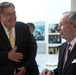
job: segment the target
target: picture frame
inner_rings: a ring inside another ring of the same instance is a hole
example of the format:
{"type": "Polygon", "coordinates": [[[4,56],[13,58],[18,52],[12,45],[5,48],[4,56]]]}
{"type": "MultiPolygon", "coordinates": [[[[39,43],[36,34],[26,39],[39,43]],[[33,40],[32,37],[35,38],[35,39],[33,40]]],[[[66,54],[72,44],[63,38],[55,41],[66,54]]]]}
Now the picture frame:
{"type": "Polygon", "coordinates": [[[46,43],[37,43],[38,48],[37,51],[38,54],[45,54],[46,52],[46,43]]]}
{"type": "Polygon", "coordinates": [[[59,23],[54,23],[56,24],[49,24],[48,27],[48,33],[58,33],[59,31],[58,32],[59,23]]]}
{"type": "Polygon", "coordinates": [[[39,21],[37,22],[33,22],[33,23],[35,26],[34,36],[37,42],[38,41],[45,41],[45,22],[39,21]]]}
{"type": "Polygon", "coordinates": [[[58,54],[60,49],[60,45],[58,46],[56,46],[48,47],[48,54],[58,54]]]}
{"type": "Polygon", "coordinates": [[[52,35],[48,35],[48,43],[51,44],[60,44],[61,42],[61,38],[60,34],[50,34],[52,35]]]}

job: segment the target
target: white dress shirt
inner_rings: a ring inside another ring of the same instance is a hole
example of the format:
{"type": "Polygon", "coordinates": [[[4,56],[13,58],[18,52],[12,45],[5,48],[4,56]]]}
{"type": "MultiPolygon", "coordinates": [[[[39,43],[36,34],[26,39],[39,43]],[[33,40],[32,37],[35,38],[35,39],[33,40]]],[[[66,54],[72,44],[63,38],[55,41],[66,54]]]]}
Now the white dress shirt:
{"type": "MultiPolygon", "coordinates": [[[[9,32],[7,27],[5,27],[5,26],[2,22],[2,25],[8,38],[9,38],[9,32]]],[[[12,28],[14,39],[15,37],[15,27],[12,28]]]]}

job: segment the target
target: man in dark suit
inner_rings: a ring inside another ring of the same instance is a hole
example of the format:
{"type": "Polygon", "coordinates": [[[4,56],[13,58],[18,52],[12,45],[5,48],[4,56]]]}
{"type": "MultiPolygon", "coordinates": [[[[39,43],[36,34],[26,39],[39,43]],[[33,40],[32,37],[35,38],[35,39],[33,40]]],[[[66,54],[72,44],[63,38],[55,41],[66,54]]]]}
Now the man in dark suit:
{"type": "MultiPolygon", "coordinates": [[[[27,23],[27,24],[29,27],[33,41],[34,45],[36,49],[36,54],[37,52],[37,45],[35,37],[34,38],[33,34],[35,30],[35,25],[32,23],[27,23]]],[[[36,65],[35,63],[34,67],[30,72],[31,75],[34,75],[34,74],[37,75],[39,74],[38,66],[36,62],[35,61],[36,65]],[[35,72],[34,73],[34,71],[35,71],[35,72]],[[32,74],[31,73],[32,71],[32,74]]]]}
{"type": "MultiPolygon", "coordinates": [[[[35,67],[33,66],[37,63],[35,63],[36,49],[33,42],[30,31],[29,32],[29,28],[27,24],[20,22],[16,22],[16,14],[15,7],[12,3],[8,2],[3,2],[1,3],[0,4],[0,75],[28,75],[28,73],[35,67]],[[9,34],[8,30],[11,30],[12,29],[13,36],[15,40],[15,45],[12,49],[12,45],[10,43],[9,38],[9,34]],[[15,73],[17,74],[14,74],[15,73]]],[[[35,72],[34,69],[33,71],[35,72]]],[[[33,73],[29,74],[30,75],[33,73]]],[[[35,75],[34,73],[33,75],[35,75]]]]}
{"type": "Polygon", "coordinates": [[[76,75],[76,12],[65,12],[62,16],[60,20],[60,25],[58,29],[61,35],[61,37],[65,39],[66,41],[66,42],[62,44],[60,50],[59,54],[59,58],[58,67],[52,71],[51,71],[47,69],[43,69],[41,73],[41,75],[76,75]],[[70,43],[71,44],[69,48],[70,49],[66,49],[68,43],[70,43]],[[68,57],[66,57],[67,54],[69,54],[65,51],[70,50],[70,53],[68,57]],[[67,58],[66,62],[65,63],[64,65],[65,58],[67,58]]]}

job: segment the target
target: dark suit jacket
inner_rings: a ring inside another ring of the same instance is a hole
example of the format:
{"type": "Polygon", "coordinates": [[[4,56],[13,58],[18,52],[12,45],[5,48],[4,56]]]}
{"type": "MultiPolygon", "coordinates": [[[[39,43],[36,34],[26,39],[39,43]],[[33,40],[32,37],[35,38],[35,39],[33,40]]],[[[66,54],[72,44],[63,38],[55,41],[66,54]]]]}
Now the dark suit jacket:
{"type": "MultiPolygon", "coordinates": [[[[22,58],[21,63],[19,63],[12,61],[8,59],[8,52],[12,49],[10,43],[6,34],[2,26],[1,21],[0,23],[0,75],[13,75],[14,69],[15,68],[23,66],[26,68],[28,74],[28,72],[29,72],[35,67],[36,63],[35,59],[36,55],[36,49],[34,45],[33,41],[31,37],[31,34],[29,30],[29,27],[25,24],[21,22],[17,22],[15,26],[15,37],[16,41],[15,42],[16,44],[15,45],[17,46],[17,50],[15,51],[20,52],[23,54],[23,60],[22,58]]],[[[34,68],[34,72],[37,72],[35,70],[34,68]]],[[[34,75],[36,75],[36,74],[32,74],[34,75]]],[[[29,74],[31,75],[31,74],[33,73],[29,74]]],[[[17,71],[18,73],[18,70],[17,71]]]]}
{"type": "Polygon", "coordinates": [[[76,62],[74,63],[72,63],[75,58],[76,60],[76,43],[70,54],[68,59],[67,60],[65,65],[63,69],[62,70],[63,64],[64,59],[63,61],[65,52],[67,44],[66,42],[62,44],[61,47],[59,54],[59,59],[58,68],[57,68],[54,70],[55,74],[56,75],[76,75],[76,62]]]}
{"type": "MultiPolygon", "coordinates": [[[[36,62],[35,61],[33,69],[30,70],[29,75],[35,75],[39,74],[38,66],[36,62]],[[35,72],[34,73],[34,71],[35,71],[35,72]]],[[[32,39],[34,44],[35,50],[36,48],[36,54],[37,52],[37,44],[35,39],[33,35],[32,34],[32,39]]]]}

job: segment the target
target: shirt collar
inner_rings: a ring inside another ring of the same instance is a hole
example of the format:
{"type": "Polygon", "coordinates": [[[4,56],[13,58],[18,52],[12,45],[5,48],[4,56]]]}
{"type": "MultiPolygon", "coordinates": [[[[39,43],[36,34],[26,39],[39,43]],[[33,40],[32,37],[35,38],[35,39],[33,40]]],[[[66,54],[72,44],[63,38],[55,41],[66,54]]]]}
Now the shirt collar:
{"type": "Polygon", "coordinates": [[[70,42],[71,46],[69,47],[70,51],[71,51],[76,43],[76,37],[70,42]]]}
{"type": "Polygon", "coordinates": [[[76,37],[69,43],[74,46],[76,42],[76,37]]]}
{"type": "MultiPolygon", "coordinates": [[[[8,28],[1,22],[3,27],[6,33],[7,31],[8,33],[8,28]]],[[[12,30],[15,31],[15,27],[13,27],[12,30]]]]}

